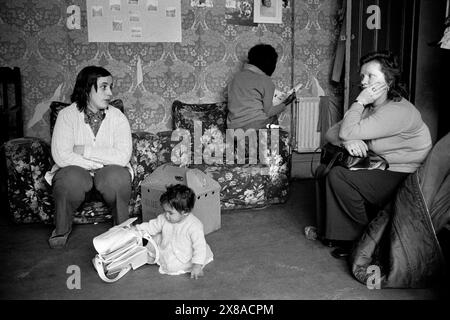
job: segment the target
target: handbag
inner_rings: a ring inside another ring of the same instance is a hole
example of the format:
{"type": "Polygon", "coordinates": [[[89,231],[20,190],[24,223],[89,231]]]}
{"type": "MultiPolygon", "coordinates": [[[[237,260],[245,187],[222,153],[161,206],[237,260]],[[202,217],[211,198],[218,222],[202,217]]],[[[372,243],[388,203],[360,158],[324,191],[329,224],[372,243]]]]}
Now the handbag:
{"type": "MultiPolygon", "coordinates": [[[[369,169],[369,170],[376,169],[386,170],[390,167],[388,161],[383,157],[371,150],[368,151],[365,157],[352,156],[344,147],[338,146],[331,143],[327,143],[314,151],[316,152],[321,148],[320,162],[324,167],[320,171],[320,176],[326,176],[333,166],[341,166],[350,170],[369,169]]],[[[317,168],[313,173],[312,166],[313,161],[311,161],[311,169],[314,177],[316,177],[319,172],[317,168]]]]}
{"type": "Polygon", "coordinates": [[[97,252],[92,261],[95,268],[98,274],[103,281],[110,283],[117,281],[132,269],[134,270],[145,264],[153,264],[158,262],[159,258],[159,251],[156,243],[151,236],[142,235],[130,226],[138,218],[130,218],[121,224],[111,228],[106,232],[97,236],[93,240],[93,245],[97,252]],[[147,246],[143,246],[142,236],[148,240],[147,246]]]}

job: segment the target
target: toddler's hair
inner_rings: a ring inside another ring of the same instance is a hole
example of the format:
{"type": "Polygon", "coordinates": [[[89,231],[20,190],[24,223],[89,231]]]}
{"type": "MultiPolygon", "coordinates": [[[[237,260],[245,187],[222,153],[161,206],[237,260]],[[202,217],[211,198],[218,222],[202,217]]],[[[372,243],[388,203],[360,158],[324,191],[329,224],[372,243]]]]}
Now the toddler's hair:
{"type": "Polygon", "coordinates": [[[196,196],[192,189],[185,185],[179,184],[174,184],[176,185],[171,185],[166,188],[167,190],[161,195],[160,200],[161,205],[166,204],[180,212],[191,212],[195,204],[196,196]]]}

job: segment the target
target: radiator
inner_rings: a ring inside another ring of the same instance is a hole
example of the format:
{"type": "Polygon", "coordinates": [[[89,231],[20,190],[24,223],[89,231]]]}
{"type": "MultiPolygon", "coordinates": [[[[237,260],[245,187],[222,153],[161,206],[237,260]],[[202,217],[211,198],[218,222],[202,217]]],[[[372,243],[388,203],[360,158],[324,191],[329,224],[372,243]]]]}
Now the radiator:
{"type": "Polygon", "coordinates": [[[319,109],[320,97],[302,97],[297,99],[296,100],[293,115],[294,137],[295,137],[294,146],[294,151],[300,152],[314,152],[320,145],[320,132],[317,131],[319,118],[319,109]]]}

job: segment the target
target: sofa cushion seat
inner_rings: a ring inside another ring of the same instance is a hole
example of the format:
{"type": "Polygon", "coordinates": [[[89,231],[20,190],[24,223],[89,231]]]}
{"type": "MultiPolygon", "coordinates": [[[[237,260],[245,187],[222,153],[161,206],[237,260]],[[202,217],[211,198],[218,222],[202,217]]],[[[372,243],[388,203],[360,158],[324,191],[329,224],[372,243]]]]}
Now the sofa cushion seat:
{"type": "Polygon", "coordinates": [[[242,165],[236,164],[214,165],[200,164],[198,165],[191,165],[190,168],[195,168],[199,169],[219,183],[221,188],[220,195],[222,209],[234,209],[263,207],[269,204],[280,203],[284,203],[287,199],[289,187],[287,176],[279,173],[284,170],[282,168],[273,174],[270,167],[262,164],[248,164],[242,165]]]}

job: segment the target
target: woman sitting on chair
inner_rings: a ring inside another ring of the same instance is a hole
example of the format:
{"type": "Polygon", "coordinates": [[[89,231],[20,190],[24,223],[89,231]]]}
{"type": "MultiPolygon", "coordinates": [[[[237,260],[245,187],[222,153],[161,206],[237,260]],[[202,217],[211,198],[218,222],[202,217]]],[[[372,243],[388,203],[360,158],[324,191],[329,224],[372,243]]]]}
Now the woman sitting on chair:
{"type": "Polygon", "coordinates": [[[389,163],[388,170],[372,169],[350,170],[339,166],[333,167],[326,178],[326,215],[323,230],[318,230],[326,240],[330,240],[336,247],[331,254],[337,258],[344,258],[350,254],[354,241],[358,239],[376,212],[371,212],[386,205],[393,197],[402,181],[422,164],[432,147],[432,143],[429,130],[416,107],[404,98],[405,92],[399,84],[400,70],[396,57],[388,51],[370,53],[360,59],[360,70],[362,90],[341,121],[329,129],[326,135],[326,140],[337,145],[343,145],[352,156],[364,157],[369,149],[384,157],[389,163]]]}

